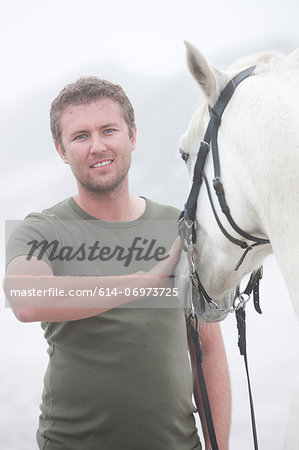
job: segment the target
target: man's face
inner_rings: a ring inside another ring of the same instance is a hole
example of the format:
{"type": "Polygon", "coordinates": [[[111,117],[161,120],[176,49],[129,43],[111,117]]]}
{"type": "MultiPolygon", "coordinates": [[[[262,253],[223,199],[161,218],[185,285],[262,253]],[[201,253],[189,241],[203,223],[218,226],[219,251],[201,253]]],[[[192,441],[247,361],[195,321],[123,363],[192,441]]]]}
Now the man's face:
{"type": "Polygon", "coordinates": [[[132,137],[129,136],[129,130],[118,103],[108,98],[102,98],[90,103],[81,105],[69,105],[63,112],[61,117],[62,145],[55,143],[56,148],[65,163],[69,164],[77,180],[79,187],[90,192],[107,193],[120,189],[127,184],[128,172],[131,162],[131,152],[135,149],[136,139],[136,129],[132,129],[132,137]]]}

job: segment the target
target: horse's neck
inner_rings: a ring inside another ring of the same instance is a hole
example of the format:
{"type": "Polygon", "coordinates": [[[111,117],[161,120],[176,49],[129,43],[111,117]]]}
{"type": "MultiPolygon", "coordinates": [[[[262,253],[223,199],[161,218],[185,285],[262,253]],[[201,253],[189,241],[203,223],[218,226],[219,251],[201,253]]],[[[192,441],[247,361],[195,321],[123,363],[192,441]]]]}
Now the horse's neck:
{"type": "Polygon", "coordinates": [[[291,103],[289,109],[278,104],[273,106],[273,111],[269,118],[263,110],[261,118],[258,113],[258,104],[255,109],[256,118],[252,119],[251,130],[246,130],[249,121],[241,114],[232,121],[237,134],[235,151],[239,151],[239,155],[231,155],[229,149],[232,145],[230,136],[224,136],[226,153],[223,165],[227,175],[233,164],[235,168],[235,187],[232,187],[232,193],[238,184],[247,196],[251,209],[246,215],[245,210],[241,208],[240,218],[241,226],[251,221],[251,227],[261,233],[265,232],[271,242],[272,249],[276,256],[297,310],[299,317],[299,280],[298,271],[299,249],[299,182],[298,178],[299,162],[299,113],[291,103]]]}
{"type": "Polygon", "coordinates": [[[299,187],[298,176],[295,169],[299,169],[299,150],[297,158],[292,158],[289,154],[286,155],[287,161],[281,161],[281,171],[277,171],[273,181],[265,181],[266,189],[261,188],[260,197],[263,204],[260,211],[260,215],[263,226],[271,242],[272,248],[279,264],[295,306],[299,318],[299,278],[298,274],[299,262],[299,187]]]}

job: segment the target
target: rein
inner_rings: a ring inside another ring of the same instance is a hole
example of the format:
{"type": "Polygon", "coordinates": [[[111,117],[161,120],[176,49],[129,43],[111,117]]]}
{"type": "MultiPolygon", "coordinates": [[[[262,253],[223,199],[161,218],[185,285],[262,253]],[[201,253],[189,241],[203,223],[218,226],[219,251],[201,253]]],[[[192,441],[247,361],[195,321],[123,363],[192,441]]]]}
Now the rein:
{"type": "MultiPolygon", "coordinates": [[[[238,345],[245,364],[249,393],[254,449],[258,450],[257,435],[254,410],[248,368],[246,345],[245,307],[250,298],[252,291],[256,312],[261,313],[259,302],[259,283],[262,276],[262,267],[252,273],[245,290],[241,293],[238,285],[233,303],[229,309],[221,309],[217,304],[208,294],[201,283],[199,275],[196,269],[194,253],[194,246],[196,242],[196,212],[199,192],[203,181],[204,181],[213,213],[219,228],[227,239],[244,250],[243,254],[235,267],[236,272],[251,249],[258,246],[271,243],[268,239],[261,238],[250,234],[239,227],[234,220],[226,201],[224,188],[221,180],[218,141],[218,133],[223,113],[235,91],[237,86],[254,72],[256,66],[252,66],[241,72],[227,83],[213,108],[209,107],[210,119],[204,137],[201,142],[194,168],[192,186],[185,206],[178,220],[178,231],[181,238],[183,250],[187,252],[191,284],[199,294],[200,304],[199,316],[203,314],[207,305],[224,313],[235,312],[236,316],[238,332],[238,345]],[[214,172],[213,187],[217,196],[220,207],[234,231],[242,238],[233,237],[224,227],[219,218],[213,201],[210,189],[204,170],[206,159],[211,147],[212,153],[214,172]],[[245,240],[251,241],[249,245],[245,240]]],[[[197,357],[197,369],[205,413],[210,439],[212,446],[212,450],[218,450],[218,446],[215,433],[208,397],[201,365],[202,359],[202,351],[197,326],[198,321],[191,294],[191,312],[187,321],[194,344],[197,357]],[[192,324],[191,319],[195,319],[195,329],[192,324]]]]}

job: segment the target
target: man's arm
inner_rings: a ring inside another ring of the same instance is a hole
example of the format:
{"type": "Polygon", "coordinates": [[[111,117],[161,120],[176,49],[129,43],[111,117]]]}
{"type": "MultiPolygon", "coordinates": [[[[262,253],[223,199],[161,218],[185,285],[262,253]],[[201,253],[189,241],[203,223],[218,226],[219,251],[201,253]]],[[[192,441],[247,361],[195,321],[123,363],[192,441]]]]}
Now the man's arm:
{"type": "MultiPolygon", "coordinates": [[[[220,450],[228,450],[229,446],[229,437],[231,421],[231,391],[228,367],[225,350],[220,327],[218,323],[205,324],[201,323],[198,328],[203,351],[203,361],[202,366],[205,378],[211,409],[218,445],[220,450]]],[[[200,415],[205,442],[206,449],[211,449],[211,445],[208,434],[200,391],[200,389],[197,375],[196,360],[192,339],[188,331],[188,341],[192,367],[194,388],[194,395],[197,407],[200,415]]]]}
{"type": "Polygon", "coordinates": [[[172,280],[168,277],[172,272],[180,253],[180,241],[178,237],[168,252],[169,257],[161,261],[149,272],[138,272],[131,275],[105,277],[95,276],[91,277],[83,276],[54,276],[50,267],[46,262],[33,257],[30,261],[26,261],[26,256],[21,256],[12,260],[7,269],[4,282],[4,288],[6,296],[17,318],[22,322],[43,321],[64,321],[81,319],[93,316],[129,302],[139,297],[136,293],[141,293],[141,289],[166,288],[172,288],[172,280]],[[96,293],[90,296],[79,296],[72,295],[77,291],[96,293]],[[46,296],[31,295],[38,292],[47,292],[46,296]],[[57,295],[59,291],[65,295],[57,295]],[[18,290],[19,295],[15,295],[18,290]]]}

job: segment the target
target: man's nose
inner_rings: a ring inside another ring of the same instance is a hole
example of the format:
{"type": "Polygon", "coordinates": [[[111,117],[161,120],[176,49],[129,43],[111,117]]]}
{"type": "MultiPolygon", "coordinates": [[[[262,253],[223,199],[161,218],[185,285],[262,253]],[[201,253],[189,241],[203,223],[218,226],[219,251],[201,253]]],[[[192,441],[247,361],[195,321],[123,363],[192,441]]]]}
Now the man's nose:
{"type": "Polygon", "coordinates": [[[90,153],[97,153],[102,152],[107,150],[107,145],[106,145],[103,137],[98,134],[96,134],[92,136],[91,142],[90,153]]]}

